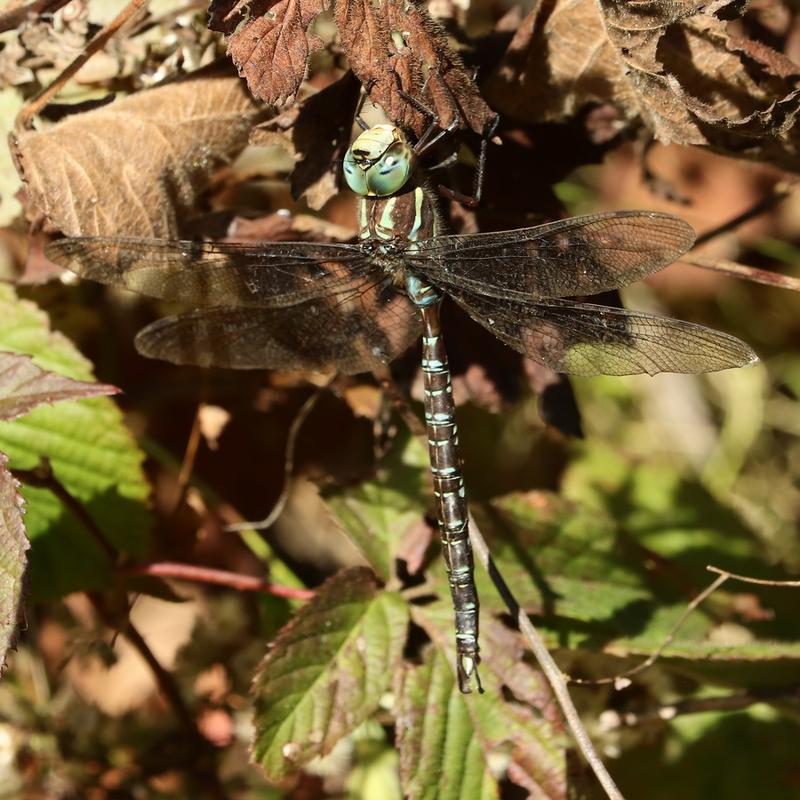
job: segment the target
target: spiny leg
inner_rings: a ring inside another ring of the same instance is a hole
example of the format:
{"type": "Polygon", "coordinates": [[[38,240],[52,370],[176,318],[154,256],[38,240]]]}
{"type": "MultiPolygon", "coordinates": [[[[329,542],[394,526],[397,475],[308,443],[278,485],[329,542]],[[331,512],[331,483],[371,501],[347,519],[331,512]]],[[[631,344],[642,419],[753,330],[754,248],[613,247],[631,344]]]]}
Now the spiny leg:
{"type": "Polygon", "coordinates": [[[362,89],[354,114],[354,119],[357,125],[363,130],[367,130],[369,126],[366,121],[362,118],[361,114],[364,105],[372,88],[376,82],[376,79],[371,79],[362,89]]]}
{"type": "Polygon", "coordinates": [[[478,161],[473,181],[473,194],[469,196],[441,185],[437,187],[439,192],[445,196],[471,208],[480,204],[484,182],[486,161],[488,144],[492,137],[499,123],[499,115],[495,115],[486,125],[481,135],[481,144],[478,161]]]}
{"type": "Polygon", "coordinates": [[[452,97],[453,118],[449,125],[443,128],[440,123],[438,114],[403,89],[399,76],[395,71],[394,75],[399,96],[428,119],[428,126],[413,146],[414,151],[417,157],[421,157],[444,137],[456,131],[461,127],[462,119],[454,99],[452,97]]]}
{"type": "MultiPolygon", "coordinates": [[[[395,73],[398,95],[429,119],[429,125],[414,145],[414,152],[420,158],[446,136],[452,134],[462,126],[463,119],[459,111],[456,100],[446,83],[442,82],[442,87],[448,92],[454,115],[453,119],[447,127],[442,128],[437,113],[403,90],[399,76],[395,73]]],[[[475,207],[480,204],[484,182],[488,144],[497,129],[499,122],[499,114],[495,114],[486,124],[481,134],[481,145],[473,181],[472,195],[467,195],[440,184],[436,188],[442,195],[469,207],[475,207]]],[[[441,168],[448,164],[449,158],[437,165],[434,169],[441,168]]],[[[457,160],[457,154],[453,154],[453,160],[457,160]]]]}

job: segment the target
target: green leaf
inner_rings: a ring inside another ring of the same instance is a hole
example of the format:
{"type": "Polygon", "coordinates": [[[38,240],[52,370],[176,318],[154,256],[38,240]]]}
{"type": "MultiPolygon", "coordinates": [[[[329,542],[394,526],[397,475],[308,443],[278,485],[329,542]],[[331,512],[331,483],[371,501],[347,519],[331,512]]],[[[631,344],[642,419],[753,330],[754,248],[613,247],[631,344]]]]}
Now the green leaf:
{"type": "Polygon", "coordinates": [[[518,635],[490,617],[483,617],[481,634],[482,654],[480,672],[485,690],[483,694],[464,695],[458,690],[454,673],[455,657],[450,609],[443,602],[413,608],[413,618],[428,634],[434,645],[427,651],[424,665],[408,672],[399,690],[398,733],[401,756],[401,775],[407,796],[437,798],[495,797],[497,789],[487,770],[493,755],[504,755],[509,762],[507,777],[536,797],[560,800],[565,797],[565,766],[561,723],[555,702],[539,672],[523,661],[518,635]]]}
{"type": "Polygon", "coordinates": [[[0,419],[9,420],[29,413],[39,405],[104,395],[116,394],[119,390],[114,386],[91,382],[77,381],[41,369],[34,364],[28,356],[0,352],[0,419]]]}
{"type": "Polygon", "coordinates": [[[405,796],[428,800],[439,798],[443,800],[488,800],[499,797],[499,788],[488,767],[487,760],[473,729],[464,697],[457,688],[452,671],[445,656],[434,648],[429,648],[424,663],[419,667],[407,670],[399,695],[399,706],[397,710],[401,779],[405,796]]]}
{"type": "MultiPolygon", "coordinates": [[[[635,565],[631,563],[618,541],[618,528],[607,515],[576,506],[551,493],[531,492],[505,496],[488,505],[475,507],[475,516],[481,531],[490,543],[492,556],[520,602],[529,612],[584,621],[609,621],[651,597],[635,565]]],[[[506,610],[487,576],[479,569],[482,606],[500,611],[506,610]]]]}
{"type": "MultiPolygon", "coordinates": [[[[602,632],[602,641],[639,630],[658,605],[639,573],[642,566],[619,546],[617,528],[607,515],[594,511],[585,511],[551,493],[531,492],[509,495],[490,504],[473,504],[474,517],[489,546],[493,560],[518,601],[529,613],[542,615],[544,625],[558,630],[561,646],[575,646],[602,632]]],[[[482,612],[506,613],[506,607],[488,575],[480,566],[476,566],[475,574],[482,612]]],[[[439,560],[429,568],[429,582],[441,598],[449,597],[449,591],[443,563],[439,560]]]]}
{"type": "Polygon", "coordinates": [[[563,484],[563,495],[587,510],[593,509],[611,516],[631,540],[661,557],[669,558],[703,572],[709,562],[740,573],[748,573],[759,565],[755,539],[738,514],[718,500],[698,483],[668,463],[639,463],[621,458],[607,445],[586,445],[567,471],[563,484]]]}
{"type": "MultiPolygon", "coordinates": [[[[110,399],[99,398],[36,408],[22,419],[0,422],[0,450],[8,453],[12,469],[32,469],[44,457],[50,460],[55,477],[86,509],[118,552],[141,558],[147,551],[150,516],[145,504],[149,489],[142,472],[142,454],[124,425],[120,411],[110,399]]],[[[26,523],[32,546],[30,557],[31,592],[34,598],[57,597],[76,590],[101,589],[109,585],[113,577],[108,559],[82,526],[50,491],[26,486],[22,491],[27,503],[26,523]]],[[[0,350],[30,354],[40,368],[81,381],[93,380],[91,365],[62,334],[50,331],[47,316],[30,302],[18,300],[10,286],[0,286],[0,350]]]]}
{"type": "Polygon", "coordinates": [[[255,711],[254,759],[261,764],[270,779],[277,780],[330,750],[339,739],[351,732],[374,711],[400,666],[408,621],[407,606],[399,595],[381,590],[371,570],[358,567],[340,572],[322,586],[315,597],[276,638],[260,667],[253,688],[255,711]]]}
{"type": "MultiPolygon", "coordinates": [[[[686,593],[684,572],[667,563],[658,570],[652,569],[636,543],[616,526],[602,509],[583,508],[546,492],[510,495],[474,508],[479,527],[490,546],[494,562],[523,608],[539,617],[537,624],[549,645],[564,648],[582,648],[629,661],[618,671],[634,665],[661,648],[692,597],[686,593]]],[[[725,642],[724,631],[717,631],[719,613],[730,614],[733,600],[722,590],[689,615],[661,657],[676,666],[688,666],[721,676],[735,672],[724,664],[748,664],[748,674],[777,683],[796,660],[799,644],[795,636],[789,641],[741,641],[725,642]]],[[[476,573],[483,619],[492,613],[505,614],[506,608],[489,578],[479,566],[476,573]]],[[[445,573],[431,570],[430,580],[440,598],[448,597],[445,573]]],[[[710,582],[710,575],[703,570],[697,590],[710,582]]],[[[656,508],[663,508],[651,498],[656,508]]]]}
{"type": "Polygon", "coordinates": [[[0,512],[2,516],[0,520],[0,670],[4,666],[7,652],[12,643],[16,629],[22,591],[22,585],[26,562],[26,552],[29,547],[22,518],[23,510],[23,501],[17,490],[19,485],[7,468],[8,459],[0,452],[0,512]]]}
{"type": "MultiPolygon", "coordinates": [[[[398,766],[399,759],[397,751],[392,742],[388,740],[387,731],[378,719],[365,721],[345,742],[352,748],[351,752],[352,766],[347,777],[346,786],[348,800],[372,800],[377,797],[383,800],[403,800],[404,796],[401,789],[398,766]]],[[[336,759],[336,751],[329,758],[336,759]]]]}
{"type": "Polygon", "coordinates": [[[363,483],[357,487],[326,491],[324,497],[348,536],[360,550],[376,572],[386,582],[391,576],[394,556],[406,532],[420,519],[422,511],[432,502],[427,474],[427,454],[421,444],[413,438],[409,438],[401,445],[396,446],[384,464],[375,480],[363,483]]]}

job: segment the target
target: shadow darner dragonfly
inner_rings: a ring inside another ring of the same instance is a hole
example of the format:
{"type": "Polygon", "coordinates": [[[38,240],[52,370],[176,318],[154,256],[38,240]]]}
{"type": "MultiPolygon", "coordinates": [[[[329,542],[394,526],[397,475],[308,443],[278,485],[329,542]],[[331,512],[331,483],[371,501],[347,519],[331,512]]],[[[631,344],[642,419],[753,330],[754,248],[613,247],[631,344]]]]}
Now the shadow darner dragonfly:
{"type": "Polygon", "coordinates": [[[424,408],[437,509],[455,613],[458,680],[464,693],[478,685],[478,608],[449,369],[439,323],[439,304],[446,294],[498,338],[522,354],[558,371],[582,376],[669,372],[700,373],[742,366],[757,360],[751,349],[736,338],[701,326],[645,313],[571,301],[565,297],[594,294],[629,284],[668,265],[693,245],[694,232],[683,220],[661,213],[630,211],[590,215],[512,231],[442,236],[435,200],[417,161],[418,151],[391,125],[379,125],[364,131],[352,144],[343,162],[346,181],[359,196],[360,239],[355,243],[278,243],[252,244],[112,238],[71,238],[50,243],[46,255],[81,276],[153,297],[192,304],[197,310],[156,321],[137,334],[136,345],[141,354],[179,364],[246,369],[333,369],[353,375],[389,363],[422,336],[424,408]]]}

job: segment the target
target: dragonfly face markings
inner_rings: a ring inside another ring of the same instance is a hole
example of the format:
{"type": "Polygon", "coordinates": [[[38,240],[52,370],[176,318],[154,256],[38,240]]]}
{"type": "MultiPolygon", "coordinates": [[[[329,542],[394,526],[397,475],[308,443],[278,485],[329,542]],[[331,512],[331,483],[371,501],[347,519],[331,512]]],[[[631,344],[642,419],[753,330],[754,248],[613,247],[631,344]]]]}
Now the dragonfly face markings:
{"type": "Polygon", "coordinates": [[[374,126],[363,132],[353,143],[347,152],[343,164],[343,172],[348,185],[358,196],[383,197],[393,194],[403,188],[413,171],[416,164],[416,155],[399,130],[394,126],[383,124],[374,126]]]}
{"type": "Polygon", "coordinates": [[[421,336],[424,407],[435,496],[456,622],[457,675],[462,692],[478,685],[478,605],[468,533],[468,511],[459,455],[451,382],[437,311],[446,293],[484,327],[515,350],[560,372],[582,375],[713,371],[750,364],[758,358],[745,343],[724,333],[666,317],[568,300],[570,296],[595,294],[629,284],[672,263],[692,246],[695,232],[679,218],[654,212],[626,211],[589,215],[511,231],[443,236],[434,197],[425,180],[414,148],[394,126],[380,125],[364,131],[354,142],[344,160],[345,180],[360,197],[358,243],[289,242],[254,244],[173,241],[114,237],[79,237],[54,241],[45,248],[49,258],[81,276],[157,298],[191,304],[196,310],[152,323],[137,335],[136,346],[142,354],[180,364],[249,369],[332,369],[353,375],[392,361],[421,336]]]}

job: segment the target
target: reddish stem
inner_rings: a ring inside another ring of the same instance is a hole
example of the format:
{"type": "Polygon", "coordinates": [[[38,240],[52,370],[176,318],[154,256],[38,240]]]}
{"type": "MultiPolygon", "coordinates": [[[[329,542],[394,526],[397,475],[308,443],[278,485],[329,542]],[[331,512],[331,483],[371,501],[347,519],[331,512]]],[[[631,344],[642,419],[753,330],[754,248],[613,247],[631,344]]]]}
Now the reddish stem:
{"type": "Polygon", "coordinates": [[[273,584],[258,578],[229,571],[176,562],[160,562],[151,564],[127,566],[120,571],[127,575],[150,575],[225,586],[240,591],[248,591],[259,592],[285,598],[307,600],[314,596],[314,592],[310,590],[273,584]]]}

